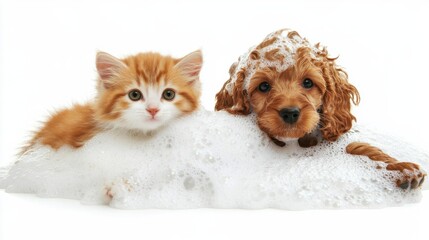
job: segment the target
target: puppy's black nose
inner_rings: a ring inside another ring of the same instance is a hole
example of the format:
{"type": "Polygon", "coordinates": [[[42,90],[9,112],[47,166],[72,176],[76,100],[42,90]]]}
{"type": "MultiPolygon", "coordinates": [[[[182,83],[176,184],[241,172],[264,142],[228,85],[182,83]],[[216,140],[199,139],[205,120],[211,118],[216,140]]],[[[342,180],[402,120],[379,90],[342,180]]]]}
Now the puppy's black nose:
{"type": "Polygon", "coordinates": [[[280,115],[284,121],[285,122],[291,124],[296,123],[299,118],[300,112],[299,108],[295,107],[291,107],[293,108],[287,108],[281,109],[279,113],[280,115]]]}

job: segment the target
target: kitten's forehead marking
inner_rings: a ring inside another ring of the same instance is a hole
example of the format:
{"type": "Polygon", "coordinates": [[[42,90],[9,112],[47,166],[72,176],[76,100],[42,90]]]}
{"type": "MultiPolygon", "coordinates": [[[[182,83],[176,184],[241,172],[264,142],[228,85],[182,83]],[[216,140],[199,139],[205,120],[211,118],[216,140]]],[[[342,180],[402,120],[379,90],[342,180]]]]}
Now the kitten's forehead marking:
{"type": "Polygon", "coordinates": [[[167,72],[166,66],[161,65],[158,61],[152,65],[153,66],[142,63],[139,65],[135,66],[136,71],[137,75],[138,76],[142,78],[144,82],[149,83],[159,83],[164,80],[167,72]]]}
{"type": "Polygon", "coordinates": [[[161,84],[162,82],[165,86],[166,82],[166,71],[163,69],[159,69],[158,73],[156,74],[155,81],[156,82],[161,84]]]}
{"type": "Polygon", "coordinates": [[[142,83],[142,79],[141,78],[143,77],[140,76],[136,76],[136,81],[138,86],[141,87],[142,83]]]}
{"type": "Polygon", "coordinates": [[[144,82],[148,82],[149,80],[149,79],[147,75],[144,70],[140,71],[139,72],[138,70],[137,75],[142,78],[144,82]]]}
{"type": "Polygon", "coordinates": [[[138,72],[137,75],[137,81],[140,82],[138,83],[143,82],[147,84],[153,84],[166,85],[168,81],[168,78],[166,77],[167,73],[165,70],[161,69],[155,69],[156,72],[152,72],[148,73],[144,70],[138,72]]]}

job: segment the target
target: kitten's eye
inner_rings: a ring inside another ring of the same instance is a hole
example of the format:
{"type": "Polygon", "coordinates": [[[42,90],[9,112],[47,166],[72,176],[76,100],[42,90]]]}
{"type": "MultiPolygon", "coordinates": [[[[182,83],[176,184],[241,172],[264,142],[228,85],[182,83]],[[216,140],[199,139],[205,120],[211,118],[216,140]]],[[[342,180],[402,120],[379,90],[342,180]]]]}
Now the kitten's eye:
{"type": "Polygon", "coordinates": [[[271,87],[269,83],[265,82],[263,82],[258,86],[258,90],[261,92],[265,93],[269,91],[270,91],[271,87]]]}
{"type": "Polygon", "coordinates": [[[304,88],[309,89],[313,87],[313,85],[314,85],[312,80],[307,78],[303,81],[302,85],[304,88]]]}
{"type": "Polygon", "coordinates": [[[174,99],[175,97],[175,91],[171,89],[167,89],[163,92],[162,96],[164,99],[170,101],[174,99]]]}
{"type": "Polygon", "coordinates": [[[142,94],[139,90],[135,89],[131,90],[128,94],[129,98],[133,101],[137,101],[141,99],[142,99],[142,94]]]}

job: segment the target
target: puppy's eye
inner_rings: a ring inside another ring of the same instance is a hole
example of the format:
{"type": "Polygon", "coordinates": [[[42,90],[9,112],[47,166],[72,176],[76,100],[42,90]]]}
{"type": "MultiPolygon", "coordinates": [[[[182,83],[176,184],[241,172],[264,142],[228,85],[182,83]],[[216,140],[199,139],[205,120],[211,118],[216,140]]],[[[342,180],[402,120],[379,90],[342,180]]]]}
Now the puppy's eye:
{"type": "Polygon", "coordinates": [[[269,83],[265,82],[263,82],[258,86],[258,90],[261,92],[265,93],[269,91],[270,91],[271,87],[269,83]]]}
{"type": "Polygon", "coordinates": [[[163,92],[162,96],[164,99],[170,101],[174,99],[175,95],[175,91],[171,89],[167,89],[163,92]]]}
{"type": "Polygon", "coordinates": [[[313,87],[313,85],[314,85],[312,80],[307,78],[306,80],[305,78],[302,84],[303,87],[307,89],[309,89],[313,87]]]}
{"type": "Polygon", "coordinates": [[[142,94],[139,90],[135,89],[131,90],[128,94],[128,97],[133,101],[137,101],[141,99],[142,99],[142,94]]]}

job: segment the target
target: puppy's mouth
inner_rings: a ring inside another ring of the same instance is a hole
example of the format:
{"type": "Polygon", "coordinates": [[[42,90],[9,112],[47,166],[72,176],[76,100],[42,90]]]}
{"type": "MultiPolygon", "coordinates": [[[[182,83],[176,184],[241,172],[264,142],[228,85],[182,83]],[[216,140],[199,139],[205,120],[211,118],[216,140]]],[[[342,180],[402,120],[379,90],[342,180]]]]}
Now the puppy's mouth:
{"type": "Polygon", "coordinates": [[[309,132],[299,129],[295,127],[285,127],[283,131],[279,132],[278,135],[272,136],[277,138],[280,140],[286,141],[290,140],[294,140],[302,137],[309,132]]]}
{"type": "Polygon", "coordinates": [[[271,137],[276,138],[280,140],[287,140],[296,139],[300,138],[313,131],[318,125],[320,119],[319,114],[311,109],[307,108],[303,109],[293,108],[283,108],[279,110],[275,109],[270,110],[258,115],[258,123],[259,127],[271,137]]]}

